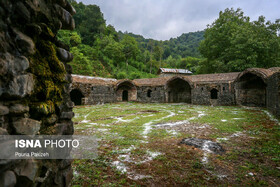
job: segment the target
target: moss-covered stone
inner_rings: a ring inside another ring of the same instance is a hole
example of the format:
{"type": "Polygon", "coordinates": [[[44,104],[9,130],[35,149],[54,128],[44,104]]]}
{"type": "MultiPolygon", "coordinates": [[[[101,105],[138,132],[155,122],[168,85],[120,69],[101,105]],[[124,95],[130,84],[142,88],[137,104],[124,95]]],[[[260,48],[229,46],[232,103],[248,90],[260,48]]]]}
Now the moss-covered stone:
{"type": "Polygon", "coordinates": [[[30,105],[30,110],[32,111],[36,111],[37,116],[38,115],[42,115],[47,116],[52,114],[55,113],[55,106],[53,102],[51,101],[45,101],[47,102],[33,103],[30,105]]]}

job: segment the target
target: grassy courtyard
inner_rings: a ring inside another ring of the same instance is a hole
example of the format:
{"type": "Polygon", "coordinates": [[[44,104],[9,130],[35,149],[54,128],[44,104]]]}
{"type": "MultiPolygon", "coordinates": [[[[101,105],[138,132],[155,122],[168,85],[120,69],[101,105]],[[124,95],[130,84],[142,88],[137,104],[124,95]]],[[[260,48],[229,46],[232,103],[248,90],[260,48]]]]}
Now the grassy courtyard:
{"type": "Polygon", "coordinates": [[[95,160],[74,160],[73,165],[74,175],[73,186],[139,186],[143,185],[152,186],[185,186],[210,185],[256,186],[261,185],[280,186],[280,124],[265,109],[238,107],[221,107],[201,106],[182,104],[150,104],[128,103],[119,103],[100,105],[75,107],[74,127],[76,135],[95,135],[99,141],[98,156],[95,160]],[[226,151],[220,155],[209,152],[190,146],[180,144],[181,139],[190,137],[201,138],[220,143],[226,151]]]}

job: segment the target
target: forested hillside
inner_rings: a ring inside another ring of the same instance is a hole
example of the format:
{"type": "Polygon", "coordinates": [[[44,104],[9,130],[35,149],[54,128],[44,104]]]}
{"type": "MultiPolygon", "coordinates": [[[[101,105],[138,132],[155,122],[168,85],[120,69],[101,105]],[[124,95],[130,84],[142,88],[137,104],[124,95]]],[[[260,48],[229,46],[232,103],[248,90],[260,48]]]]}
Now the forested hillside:
{"type": "Polygon", "coordinates": [[[137,79],[135,78],[142,78],[155,77],[159,67],[174,68],[185,68],[197,74],[202,73],[216,73],[236,71],[241,71],[249,67],[263,67],[268,68],[274,66],[280,66],[280,46],[279,31],[280,27],[279,20],[275,22],[266,21],[262,15],[257,21],[250,21],[249,17],[244,16],[242,10],[227,9],[223,12],[221,11],[218,19],[207,27],[205,31],[201,31],[182,34],[181,36],[165,41],[159,41],[151,39],[146,39],[142,36],[131,33],[118,31],[118,33],[112,25],[107,25],[102,12],[98,6],[94,5],[85,5],[72,0],[71,3],[77,12],[74,17],[76,24],[76,31],[59,31],[58,38],[70,46],[70,51],[74,54],[74,59],[71,63],[73,69],[73,73],[94,76],[137,79]]]}
{"type": "Polygon", "coordinates": [[[128,78],[133,79],[138,78],[155,77],[159,67],[180,68],[187,68],[196,71],[193,67],[197,65],[200,56],[198,50],[199,43],[203,38],[203,32],[199,32],[184,34],[177,38],[171,39],[167,41],[159,41],[151,39],[145,39],[143,36],[125,32],[126,33],[117,32],[112,25],[107,25],[102,13],[99,7],[95,5],[84,5],[73,0],[72,3],[77,12],[74,17],[76,25],[76,31],[60,31],[58,38],[70,46],[70,49],[74,56],[74,60],[71,64],[73,68],[73,73],[86,75],[119,78],[128,78]]]}

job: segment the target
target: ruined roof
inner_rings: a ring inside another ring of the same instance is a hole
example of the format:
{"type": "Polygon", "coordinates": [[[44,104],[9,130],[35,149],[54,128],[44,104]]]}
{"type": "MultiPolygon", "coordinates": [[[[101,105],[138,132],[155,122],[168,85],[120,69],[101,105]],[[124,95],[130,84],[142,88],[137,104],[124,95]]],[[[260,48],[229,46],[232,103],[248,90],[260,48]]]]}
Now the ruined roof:
{"type": "Polygon", "coordinates": [[[191,87],[192,83],[191,78],[190,77],[192,76],[174,76],[172,77],[166,81],[166,85],[167,85],[173,81],[177,79],[181,79],[187,82],[188,82],[188,83],[191,87]]]}
{"type": "Polygon", "coordinates": [[[122,80],[117,80],[117,82],[115,84],[116,88],[117,87],[122,84],[124,83],[128,83],[134,86],[135,86],[135,84],[132,80],[128,79],[120,79],[122,80]]]}
{"type": "MultiPolygon", "coordinates": [[[[276,72],[274,71],[269,69],[257,68],[250,68],[245,70],[239,74],[236,80],[237,81],[244,75],[248,73],[250,73],[256,75],[260,77],[266,82],[267,78],[274,74],[276,72]]],[[[276,71],[276,68],[275,69],[276,71]]]]}
{"type": "Polygon", "coordinates": [[[239,74],[239,72],[233,72],[231,73],[225,73],[209,74],[204,74],[188,76],[184,76],[186,77],[194,83],[201,82],[227,82],[231,81],[232,82],[236,79],[239,74]]]}
{"type": "Polygon", "coordinates": [[[268,69],[271,71],[276,72],[280,72],[280,67],[273,67],[268,69]]]}
{"type": "MultiPolygon", "coordinates": [[[[188,75],[178,76],[175,77],[180,77],[184,79],[190,83],[200,83],[215,82],[219,83],[224,82],[231,82],[238,81],[240,77],[247,73],[251,73],[261,77],[265,81],[268,77],[277,72],[280,72],[280,67],[276,67],[268,69],[258,68],[249,68],[242,72],[221,73],[213,74],[188,75]]],[[[87,83],[97,85],[112,85],[117,86],[125,82],[128,82],[136,86],[165,86],[168,81],[172,79],[174,79],[174,77],[161,77],[156,78],[138,79],[133,80],[125,79],[121,80],[106,78],[96,77],[77,75],[72,75],[73,79],[73,82],[83,83],[87,83]]],[[[165,68],[160,68],[163,69],[167,69],[165,68]]]]}
{"type": "Polygon", "coordinates": [[[158,78],[142,79],[136,79],[132,81],[134,82],[136,86],[164,86],[169,79],[173,77],[160,77],[158,78]]]}
{"type": "Polygon", "coordinates": [[[111,85],[116,83],[117,81],[116,79],[106,78],[96,77],[88,76],[78,75],[72,74],[73,82],[83,83],[85,84],[102,85],[111,85]]]}
{"type": "Polygon", "coordinates": [[[158,74],[163,73],[172,73],[177,74],[175,73],[180,74],[192,74],[192,72],[186,69],[175,69],[165,68],[161,68],[158,70],[158,74]]]}

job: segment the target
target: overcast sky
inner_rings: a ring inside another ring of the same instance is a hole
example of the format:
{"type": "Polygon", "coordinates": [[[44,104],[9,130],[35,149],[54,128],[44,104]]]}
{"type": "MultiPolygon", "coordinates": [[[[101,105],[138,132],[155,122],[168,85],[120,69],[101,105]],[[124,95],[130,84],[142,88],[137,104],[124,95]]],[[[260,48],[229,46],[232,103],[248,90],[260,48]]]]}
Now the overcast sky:
{"type": "Polygon", "coordinates": [[[107,23],[112,25],[118,30],[131,32],[142,35],[146,38],[151,38],[161,40],[166,40],[180,36],[182,33],[193,32],[205,29],[207,24],[211,24],[214,20],[218,18],[219,11],[223,10],[226,8],[241,8],[245,14],[247,16],[251,17],[251,20],[256,20],[260,15],[264,15],[268,20],[275,21],[276,19],[280,19],[280,0],[78,0],[79,3],[81,1],[85,4],[94,4],[98,5],[103,13],[107,23]]]}

